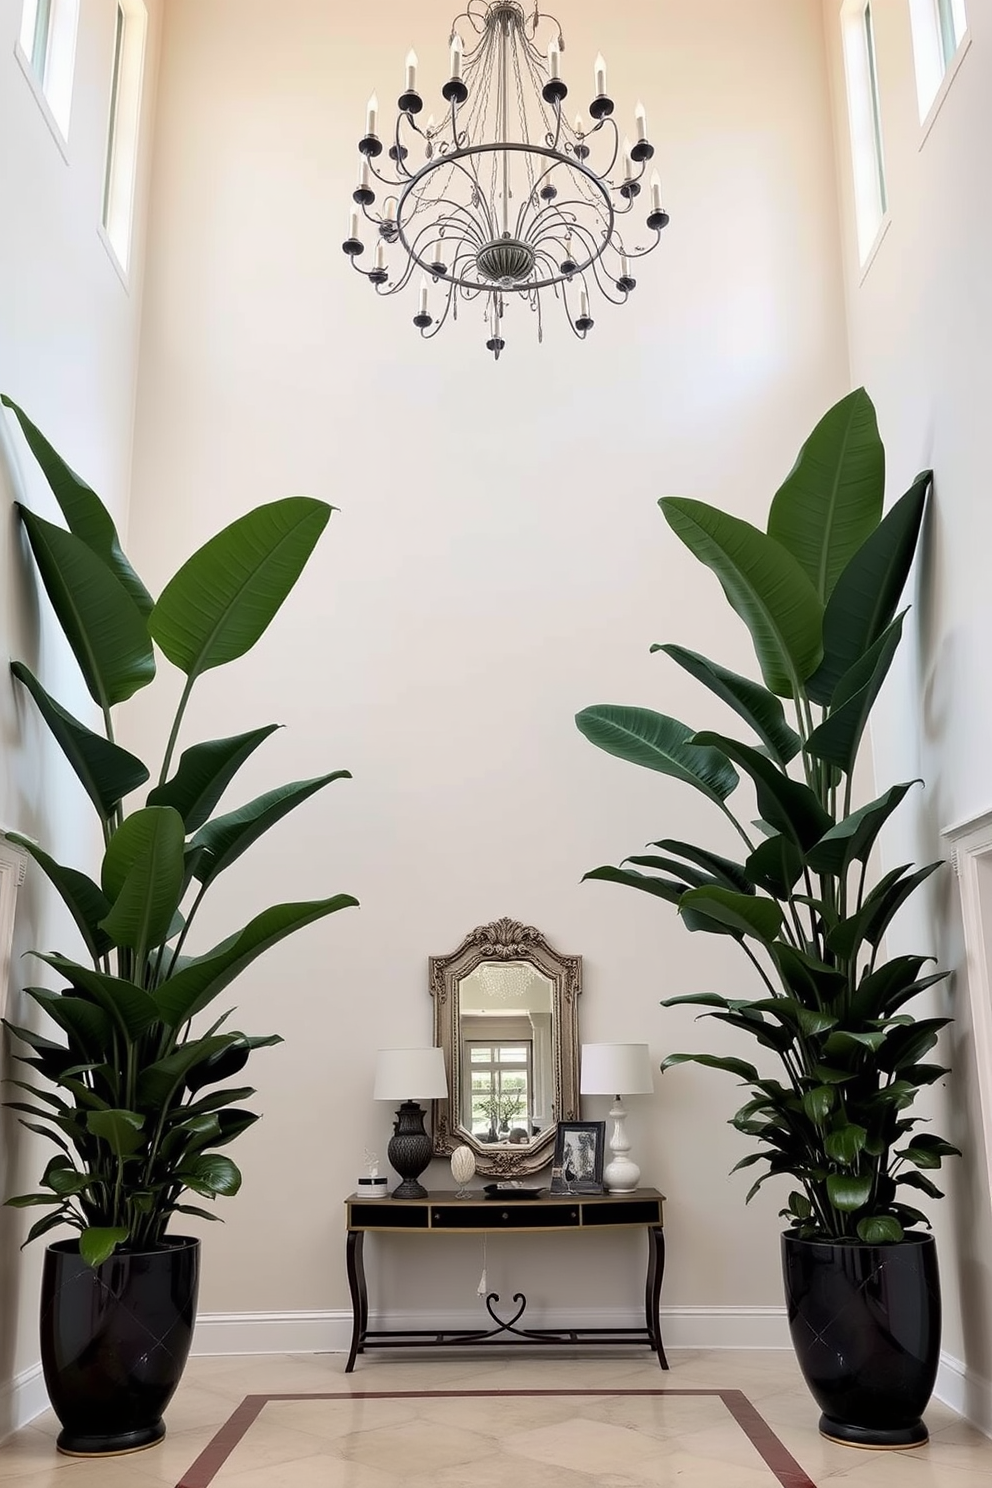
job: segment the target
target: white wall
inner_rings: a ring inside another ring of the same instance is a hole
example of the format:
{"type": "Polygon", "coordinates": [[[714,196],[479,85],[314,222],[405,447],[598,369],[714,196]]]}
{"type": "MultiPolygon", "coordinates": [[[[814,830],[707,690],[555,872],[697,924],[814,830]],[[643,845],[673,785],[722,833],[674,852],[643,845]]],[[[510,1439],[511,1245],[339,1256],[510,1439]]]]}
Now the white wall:
{"type": "MultiPolygon", "coordinates": [[[[701,936],[689,940],[666,909],[579,876],[661,834],[721,833],[676,786],[598,755],[574,731],[572,714],[593,701],[642,701],[705,724],[723,717],[647,645],[676,638],[745,665],[748,647],[713,584],[669,535],[654,503],[666,491],[708,497],[741,513],[761,514],[814,420],[848,385],[822,20],[817,0],[701,0],[610,8],[574,1],[563,18],[578,108],[600,46],[622,109],[646,102],[673,222],[625,311],[604,310],[584,347],[551,317],[543,348],[519,331],[494,367],[471,315],[428,345],[415,338],[410,302],[377,303],[341,255],[367,93],[390,99],[408,46],[417,46],[426,90],[439,88],[452,6],[384,0],[350,27],[325,0],[169,0],[165,27],[136,431],[131,555],[156,589],[199,541],[253,504],[304,489],[341,507],[298,590],[254,656],[204,681],[194,696],[187,741],[275,719],[288,725],[250,765],[233,797],[340,765],[355,774],[285,822],[221,884],[201,941],[217,938],[269,899],[353,890],[363,906],[298,936],[237,984],[240,1024],[287,1037],[253,1062],[264,1121],[239,1145],[246,1187],[209,1232],[201,1303],[207,1312],[334,1310],[346,1306],[341,1209],[368,1144],[384,1155],[392,1114],[370,1100],[376,1047],[431,1041],[425,964],[479,922],[507,914],[537,925],[564,951],[584,954],[583,1038],[649,1039],[654,1057],[719,1035],[657,1005],[665,993],[742,984],[744,969],[701,936]]],[[[738,1091],[717,1075],[676,1071],[630,1119],[646,1176],[670,1194],[668,1305],[780,1306],[776,1197],[742,1210],[746,1178],[724,1176],[746,1147],[726,1126],[738,1091]]],[[[631,1242],[588,1237],[568,1246],[521,1240],[489,1247],[489,1283],[546,1303],[637,1307],[642,1263],[631,1242]]],[[[374,1303],[474,1307],[480,1248],[454,1241],[442,1252],[403,1245],[371,1246],[374,1303]]],[[[160,750],[168,708],[139,699],[126,740],[140,752],[160,750]]]]}
{"type": "MultiPolygon", "coordinates": [[[[940,830],[992,807],[988,762],[992,701],[988,683],[988,648],[992,617],[986,560],[992,538],[992,509],[988,503],[987,411],[992,382],[992,294],[988,271],[992,241],[992,207],[980,184],[979,160],[992,128],[992,10],[984,0],[967,0],[972,41],[925,140],[919,123],[908,6],[901,0],[873,0],[890,212],[889,228],[866,274],[857,268],[837,0],[826,0],[824,16],[831,59],[843,216],[845,267],[853,381],[866,383],[878,407],[893,493],[904,488],[920,468],[935,468],[935,486],[917,578],[911,635],[881,701],[873,733],[877,786],[922,775],[928,788],[910,797],[886,838],[886,864],[948,855],[940,830]]],[[[992,1223],[964,975],[957,887],[951,870],[945,868],[932,895],[903,911],[890,949],[934,952],[958,974],[932,1005],[960,1020],[944,1051],[955,1066],[953,1077],[934,1097],[935,1130],[949,1130],[966,1155],[946,1168],[948,1201],[934,1209],[944,1279],[946,1347],[978,1377],[992,1379],[992,1223]]],[[[989,1424],[987,1384],[981,1418],[989,1424]]]]}
{"type": "MultiPolygon", "coordinates": [[[[144,187],[141,173],[134,276],[126,289],[98,235],[114,31],[114,0],[84,0],[79,28],[72,114],[66,154],[61,153],[13,51],[21,20],[21,0],[0,0],[0,365],[0,388],[21,404],[80,472],[102,493],[120,523],[125,517],[135,381],[144,187]]],[[[37,592],[11,503],[16,498],[51,516],[55,504],[5,414],[0,429],[0,659],[23,658],[68,706],[81,711],[88,707],[71,659],[37,592]]],[[[83,863],[94,847],[89,828],[89,804],[56,750],[50,749],[29,703],[8,677],[5,664],[0,683],[0,824],[38,837],[59,857],[83,863]]],[[[0,1437],[28,1398],[37,1356],[37,1297],[42,1247],[18,1250],[31,1217],[0,1208],[0,1437]]],[[[28,964],[18,958],[31,946],[72,948],[70,927],[32,869],[19,900],[9,1018],[23,1023],[30,1015],[18,988],[28,964]]],[[[33,1188],[50,1153],[5,1113],[0,1120],[0,1172],[5,1193],[33,1188]]],[[[159,4],[151,4],[143,138],[148,139],[156,62],[159,4]]],[[[12,1073],[5,1039],[2,1074],[12,1073]]]]}

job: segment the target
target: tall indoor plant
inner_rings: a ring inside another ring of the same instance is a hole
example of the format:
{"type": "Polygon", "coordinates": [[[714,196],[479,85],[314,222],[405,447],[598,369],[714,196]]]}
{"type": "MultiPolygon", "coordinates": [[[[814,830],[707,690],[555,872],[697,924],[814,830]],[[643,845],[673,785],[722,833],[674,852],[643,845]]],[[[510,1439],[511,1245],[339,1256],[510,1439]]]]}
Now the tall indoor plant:
{"type": "Polygon", "coordinates": [[[752,1089],[733,1124],[760,1145],[736,1166],[765,1165],[747,1199],[772,1175],[796,1180],[783,1213],[790,1227],[783,1242],[790,1320],[801,1363],[822,1407],[824,1434],[867,1445],[909,1445],[927,1438],[920,1416],[935,1378],[939,1337],[937,1270],[932,1238],[911,1228],[928,1222],[906,1190],[941,1197],[928,1172],[957,1150],[906,1113],[920,1090],[948,1071],[924,1060],[948,1019],[911,1017],[906,1005],[946,973],[922,974],[927,956],[883,956],[883,938],[896,912],[939,864],[899,866],[870,884],[869,863],[878,834],[913,784],[897,783],[863,806],[853,807],[853,782],[865,727],[900,640],[904,614],[896,611],[914,555],[931,478],[926,471],[883,517],[884,457],[871,400],[861,388],[843,399],[817,424],[771,505],[766,532],[699,501],[667,497],[659,503],[672,531],[719,579],[726,598],[749,629],[764,685],[678,645],[656,646],[742,718],[752,738],[697,731],[672,718],[638,707],[596,706],[579,713],[576,724],[593,744],[621,758],[675,777],[713,803],[741,844],[736,858],[668,837],[623,862],[585,875],[626,885],[676,905],[687,929],[735,938],[752,965],[759,996],[727,996],[712,992],[673,997],[745,1033],[781,1061],[780,1079],[741,1059],[710,1054],[671,1054],[662,1068],[690,1061],[732,1073],[752,1089]],[[751,825],[727,804],[743,773],[750,778],[760,819],[751,825]],[[894,1299],[902,1314],[872,1326],[894,1299]],[[840,1313],[854,1326],[854,1338],[837,1333],[840,1313]]]}
{"type": "Polygon", "coordinates": [[[97,731],[72,716],[19,660],[11,669],[30,696],[94,806],[105,847],[97,878],[60,862],[25,836],[12,838],[32,857],[67,905],[88,959],[37,952],[63,982],[59,989],[26,988],[61,1033],[61,1041],[12,1023],[6,1026],[31,1052],[22,1059],[42,1082],[14,1081],[26,1097],[8,1103],[56,1147],[35,1193],[7,1199],[12,1206],[44,1208],[28,1240],[68,1224],[78,1237],[49,1246],[43,1283],[42,1343],[46,1382],[63,1425],[61,1449],[84,1455],[148,1446],[164,1434],[160,1416],[186,1361],[195,1309],[199,1242],[168,1232],[173,1215],[217,1216],[186,1201],[189,1193],[210,1198],[237,1193],[242,1175],[223,1149],[259,1119],[242,1105],[253,1089],[223,1084],[240,1073],[253,1049],[280,1041],[279,1035],[248,1036],[206,1012],[217,996],[261,953],[295,931],[358,901],[347,895],[271,906],[207,951],[187,955],[185,947],[206,894],[217,878],[276,822],[346,771],[283,785],[221,815],[215,809],[236,774],[277,725],[187,746],[176,760],[181,728],[192,689],[205,672],[243,656],[261,636],[295,583],[330,516],[330,506],[308,498],[290,498],[257,508],[233,523],[190,557],[154,602],[122,552],[112,520],[96,494],[73,473],[23,412],[6,397],[63,513],[65,528],[19,506],[20,518],[45,590],[104,725],[97,731]],[[156,676],[155,645],[186,679],[153,786],[147,765],[114,741],[114,710],[156,676]]]}

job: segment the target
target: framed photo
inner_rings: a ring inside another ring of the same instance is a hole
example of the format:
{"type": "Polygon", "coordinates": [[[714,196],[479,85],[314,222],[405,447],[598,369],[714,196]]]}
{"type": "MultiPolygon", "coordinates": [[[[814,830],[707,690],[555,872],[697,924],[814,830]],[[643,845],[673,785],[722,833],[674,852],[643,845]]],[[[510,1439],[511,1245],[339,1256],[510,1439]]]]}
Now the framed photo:
{"type": "Polygon", "coordinates": [[[550,1189],[550,1193],[601,1193],[603,1188],[605,1121],[562,1121],[558,1123],[550,1189]]]}

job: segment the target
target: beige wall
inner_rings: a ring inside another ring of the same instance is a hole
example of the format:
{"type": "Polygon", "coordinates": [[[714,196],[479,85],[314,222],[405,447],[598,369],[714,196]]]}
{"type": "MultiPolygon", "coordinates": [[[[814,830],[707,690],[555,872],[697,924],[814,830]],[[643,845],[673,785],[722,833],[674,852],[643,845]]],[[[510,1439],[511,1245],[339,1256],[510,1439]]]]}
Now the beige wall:
{"type": "MultiPolygon", "coordinates": [[[[988,269],[992,247],[992,209],[981,183],[982,144],[992,132],[992,8],[981,0],[966,5],[973,41],[924,140],[917,108],[909,9],[903,0],[873,0],[890,213],[889,228],[866,274],[857,268],[837,0],[826,0],[824,14],[833,79],[853,381],[869,386],[888,447],[891,491],[902,490],[920,468],[935,468],[935,487],[916,581],[910,636],[881,700],[872,738],[878,786],[922,775],[928,788],[910,797],[885,840],[886,865],[947,855],[940,830],[992,807],[988,768],[992,697],[988,684],[988,648],[992,617],[986,561],[992,536],[992,513],[987,494],[987,409],[992,382],[992,297],[988,269]]],[[[934,998],[934,1007],[959,1019],[945,1052],[956,1068],[947,1086],[934,1092],[933,1115],[966,1152],[946,1169],[948,1201],[935,1209],[945,1293],[945,1347],[979,1377],[992,1378],[992,1224],[962,957],[958,885],[945,868],[930,899],[920,898],[899,917],[891,949],[935,951],[943,964],[956,968],[955,979],[934,998]]]]}
{"type": "MultiPolygon", "coordinates": [[[[146,171],[141,167],[132,280],[126,288],[99,237],[115,11],[113,0],[82,0],[71,119],[66,154],[61,153],[13,52],[21,21],[21,0],[0,1],[0,388],[22,405],[78,470],[101,492],[120,524],[125,522],[135,382],[146,171]]],[[[85,718],[90,706],[64,642],[35,593],[34,578],[20,543],[12,500],[23,500],[46,515],[57,516],[55,504],[7,414],[0,421],[0,655],[25,659],[54,694],[85,718]]],[[[55,749],[49,747],[30,705],[5,674],[0,680],[0,825],[35,836],[59,857],[84,865],[94,850],[88,802],[55,749]]],[[[10,1383],[37,1361],[37,1295],[42,1246],[19,1251],[30,1217],[0,1208],[0,1437],[9,1425],[10,1383]]],[[[20,894],[8,1017],[19,1023],[31,1016],[18,987],[30,964],[19,959],[30,946],[75,948],[71,924],[32,868],[20,894]]],[[[0,1118],[0,1173],[5,1194],[33,1188],[50,1153],[5,1113],[0,1118]]],[[[153,105],[160,5],[147,0],[150,18],[142,139],[148,143],[153,105]]],[[[5,1038],[2,1073],[11,1073],[5,1038]]]]}
{"type": "MultiPolygon", "coordinates": [[[[673,223],[625,311],[603,309],[584,347],[551,315],[543,348],[518,328],[497,368],[470,315],[428,345],[415,338],[409,301],[377,303],[340,254],[367,93],[389,99],[410,43],[419,50],[425,89],[438,88],[452,5],[384,0],[348,27],[325,0],[170,0],[166,19],[136,430],[131,555],[156,589],[198,541],[255,503],[304,489],[341,507],[294,597],[254,656],[207,679],[194,694],[188,740],[276,719],[288,725],[247,768],[233,796],[343,765],[355,775],[282,825],[219,886],[201,940],[217,938],[268,900],[350,889],[363,906],[300,935],[237,984],[240,1024],[287,1037],[253,1064],[264,1120],[239,1147],[246,1187],[209,1232],[201,1303],[208,1313],[340,1309],[346,1305],[341,1204],[370,1145],[384,1155],[392,1114],[370,1099],[376,1047],[430,1042],[427,954],[448,952],[474,924],[505,914],[536,924],[563,950],[585,956],[582,1037],[649,1040],[654,1057],[720,1034],[657,1005],[665,993],[742,985],[747,972],[714,943],[684,935],[671,914],[606,885],[579,885],[584,869],[634,850],[652,835],[722,834],[677,787],[594,753],[571,724],[577,708],[602,700],[650,703],[704,726],[722,715],[648,645],[674,638],[746,665],[747,646],[713,584],[669,535],[654,503],[666,491],[710,498],[744,514],[761,514],[809,426],[848,383],[822,21],[818,0],[674,0],[609,9],[576,0],[566,11],[567,72],[580,98],[600,46],[623,109],[646,102],[673,223]]],[[[725,1177],[746,1146],[725,1126],[738,1092],[719,1076],[685,1071],[668,1076],[630,1118],[645,1175],[670,1194],[667,1303],[718,1309],[781,1305],[775,1196],[743,1210],[746,1177],[725,1177]]],[[[537,1241],[489,1246],[489,1284],[553,1305],[637,1306],[641,1283],[633,1241],[591,1238],[558,1247],[537,1241]]],[[[389,1306],[473,1307],[482,1249],[452,1241],[445,1251],[412,1246],[404,1283],[402,1245],[372,1247],[374,1299],[389,1306]]],[[[165,718],[140,699],[127,738],[139,752],[159,749],[165,718]]]]}

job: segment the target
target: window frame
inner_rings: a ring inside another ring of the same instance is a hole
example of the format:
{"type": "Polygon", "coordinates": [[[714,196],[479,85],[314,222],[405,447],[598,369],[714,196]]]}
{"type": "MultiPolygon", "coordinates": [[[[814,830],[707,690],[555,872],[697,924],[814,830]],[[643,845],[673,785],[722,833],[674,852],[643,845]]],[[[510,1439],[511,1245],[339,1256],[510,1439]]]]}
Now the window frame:
{"type": "Polygon", "coordinates": [[[889,224],[889,208],[885,164],[884,136],[878,59],[871,0],[843,0],[840,15],[850,137],[859,266],[863,274],[867,272],[889,224]]]}
{"type": "Polygon", "coordinates": [[[964,0],[908,0],[918,108],[921,127],[920,146],[924,142],[971,42],[964,0]]]}
{"type": "Polygon", "coordinates": [[[103,184],[99,235],[123,281],[127,287],[132,245],[148,22],[144,0],[115,0],[115,18],[108,104],[103,184]]]}
{"type": "Polygon", "coordinates": [[[20,27],[15,45],[15,56],[29,84],[49,128],[66,159],[70,131],[79,11],[79,0],[23,0],[20,27]]]}

